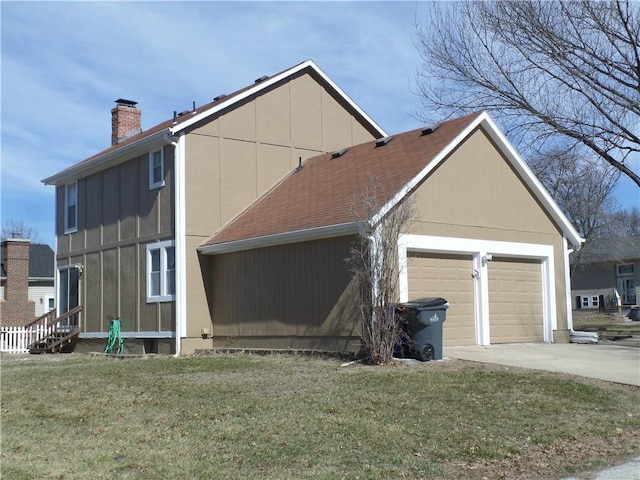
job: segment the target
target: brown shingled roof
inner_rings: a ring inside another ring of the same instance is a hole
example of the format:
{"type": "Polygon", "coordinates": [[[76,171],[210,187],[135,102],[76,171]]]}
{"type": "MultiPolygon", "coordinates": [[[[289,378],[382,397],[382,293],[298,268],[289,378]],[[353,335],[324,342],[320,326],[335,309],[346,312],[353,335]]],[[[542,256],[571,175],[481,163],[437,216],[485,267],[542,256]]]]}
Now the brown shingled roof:
{"type": "Polygon", "coordinates": [[[208,240],[203,247],[244,240],[355,222],[365,220],[359,200],[370,188],[374,178],[379,204],[384,205],[415,177],[467,127],[481,114],[476,113],[443,123],[432,133],[423,136],[420,129],[396,135],[385,146],[376,146],[377,140],[351,147],[341,156],[332,159],[332,154],[325,154],[314,157],[303,163],[303,167],[289,174],[286,178],[208,240]]]}

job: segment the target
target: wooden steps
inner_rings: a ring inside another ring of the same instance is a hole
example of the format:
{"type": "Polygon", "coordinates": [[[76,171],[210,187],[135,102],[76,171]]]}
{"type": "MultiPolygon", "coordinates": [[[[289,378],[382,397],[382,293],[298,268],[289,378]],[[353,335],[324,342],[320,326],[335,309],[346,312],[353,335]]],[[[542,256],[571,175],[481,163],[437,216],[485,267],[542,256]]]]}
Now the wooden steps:
{"type": "Polygon", "coordinates": [[[29,351],[31,354],[54,353],[69,353],[74,351],[80,332],[80,315],[82,311],[82,306],[78,306],[59,317],[54,319],[55,312],[47,314],[34,322],[35,323],[41,322],[45,333],[42,337],[38,339],[29,346],[29,351]]]}

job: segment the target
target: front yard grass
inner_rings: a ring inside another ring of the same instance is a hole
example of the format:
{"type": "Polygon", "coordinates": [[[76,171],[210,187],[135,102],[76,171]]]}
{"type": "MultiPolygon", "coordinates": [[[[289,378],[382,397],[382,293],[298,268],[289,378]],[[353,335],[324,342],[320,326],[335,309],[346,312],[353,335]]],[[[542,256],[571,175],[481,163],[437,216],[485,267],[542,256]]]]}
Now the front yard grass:
{"type": "Polygon", "coordinates": [[[343,366],[336,360],[278,355],[261,357],[233,355],[179,358],[152,357],[122,360],[73,354],[33,356],[3,356],[1,378],[1,478],[6,479],[100,479],[104,478],[155,479],[271,478],[275,479],[402,478],[476,479],[487,478],[558,478],[621,461],[640,452],[640,392],[638,388],[556,374],[450,360],[436,362],[370,367],[356,364],[343,366]]]}
{"type": "Polygon", "coordinates": [[[573,311],[573,322],[574,330],[598,332],[603,339],[614,339],[623,336],[640,336],[640,322],[636,321],[630,321],[628,318],[615,313],[606,313],[595,311],[583,310],[573,311]]]}

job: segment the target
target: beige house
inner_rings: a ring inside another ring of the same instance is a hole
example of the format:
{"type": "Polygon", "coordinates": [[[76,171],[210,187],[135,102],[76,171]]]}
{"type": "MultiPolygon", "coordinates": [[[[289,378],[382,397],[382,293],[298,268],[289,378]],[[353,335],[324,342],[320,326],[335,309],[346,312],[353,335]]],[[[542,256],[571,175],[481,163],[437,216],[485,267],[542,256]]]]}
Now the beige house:
{"type": "Polygon", "coordinates": [[[56,186],[56,212],[58,309],[61,314],[81,304],[83,308],[79,349],[101,350],[105,345],[110,319],[120,317],[126,344],[132,351],[187,353],[212,344],[208,333],[214,330],[209,310],[210,294],[205,288],[197,247],[309,157],[384,136],[385,132],[310,60],[278,74],[257,79],[253,84],[230,95],[220,95],[207,105],[173,115],[171,119],[142,132],[137,102],[120,99],[112,112],[112,147],[43,180],[44,184],[56,186]]]}
{"type": "Polygon", "coordinates": [[[451,304],[445,324],[445,345],[511,342],[567,342],[572,328],[568,252],[583,241],[486,113],[470,115],[435,126],[390,137],[310,60],[279,74],[258,79],[253,85],[173,118],[144,132],[140,128],[140,112],[132,101],[120,100],[113,112],[112,147],[43,181],[56,187],[58,306],[61,312],[84,305],[79,348],[103,349],[110,317],[120,317],[128,349],[177,354],[215,346],[352,351],[359,347],[358,333],[353,329],[354,308],[350,275],[344,260],[363,221],[377,226],[385,214],[408,198],[414,198],[418,213],[411,227],[398,240],[401,300],[430,296],[444,296],[451,304]],[[356,205],[373,185],[380,194],[380,211],[368,219],[356,205]]]}
{"type": "Polygon", "coordinates": [[[380,219],[399,204],[413,197],[417,211],[411,227],[398,238],[397,259],[402,267],[399,280],[401,301],[428,296],[442,296],[451,303],[444,326],[444,346],[521,342],[568,342],[572,327],[569,291],[569,250],[583,241],[486,113],[478,113],[430,127],[372,141],[307,160],[278,185],[198,248],[202,256],[204,285],[209,294],[214,344],[248,347],[310,348],[352,350],[359,348],[358,334],[352,330],[354,311],[350,274],[344,260],[363,221],[378,226],[380,219]],[[358,199],[370,192],[374,184],[380,210],[371,218],[363,215],[358,199]]]}

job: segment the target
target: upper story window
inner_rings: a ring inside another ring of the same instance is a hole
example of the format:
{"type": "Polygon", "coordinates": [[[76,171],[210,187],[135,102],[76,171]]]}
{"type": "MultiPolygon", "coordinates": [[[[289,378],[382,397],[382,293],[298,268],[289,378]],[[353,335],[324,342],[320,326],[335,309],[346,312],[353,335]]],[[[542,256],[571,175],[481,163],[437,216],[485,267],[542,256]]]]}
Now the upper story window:
{"type": "Polygon", "coordinates": [[[617,275],[621,276],[622,275],[633,275],[635,272],[635,265],[633,264],[618,264],[617,267],[617,275]]]}
{"type": "Polygon", "coordinates": [[[77,205],[78,201],[77,186],[77,182],[75,182],[65,186],[65,233],[72,233],[77,231],[77,205]]]}
{"type": "Polygon", "coordinates": [[[153,189],[158,188],[164,186],[164,162],[163,149],[158,149],[160,150],[153,151],[149,153],[149,189],[153,189]]]}
{"type": "Polygon", "coordinates": [[[173,241],[165,241],[147,245],[147,302],[156,302],[171,301],[175,299],[175,249],[173,241]]]}

